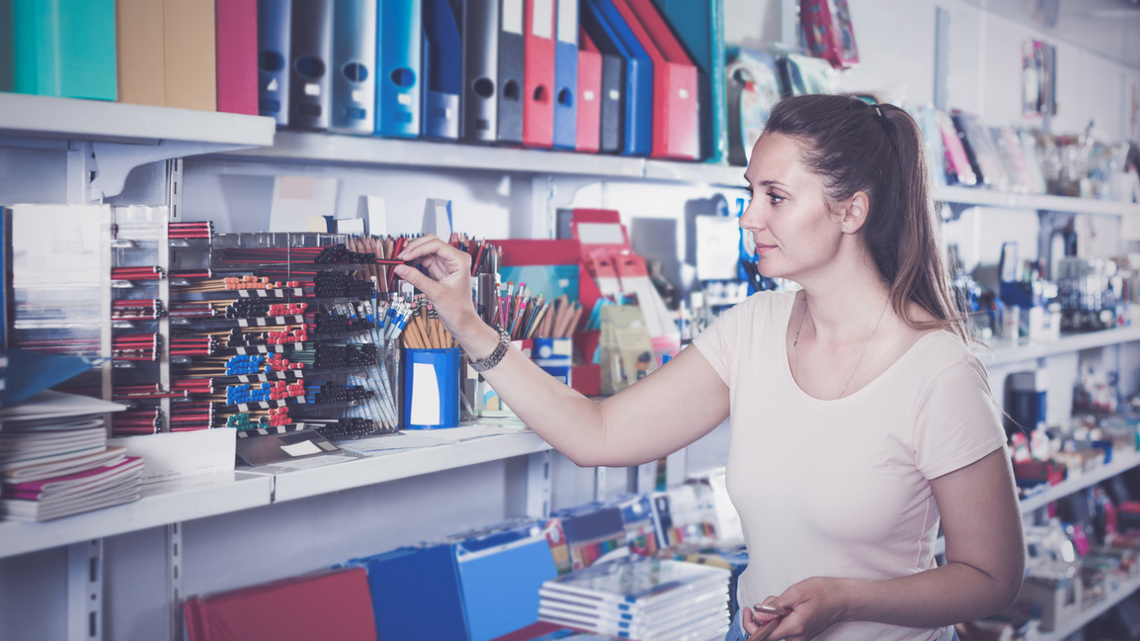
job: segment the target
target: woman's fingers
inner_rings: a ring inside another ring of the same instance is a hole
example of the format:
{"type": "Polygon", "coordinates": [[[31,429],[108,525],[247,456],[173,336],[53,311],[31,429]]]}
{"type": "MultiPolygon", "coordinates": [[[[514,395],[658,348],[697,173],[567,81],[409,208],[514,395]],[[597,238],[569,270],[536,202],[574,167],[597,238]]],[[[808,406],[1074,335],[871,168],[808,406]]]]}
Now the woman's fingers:
{"type": "Polygon", "coordinates": [[[443,286],[431,278],[425,275],[413,268],[405,265],[395,267],[395,273],[400,277],[421,291],[433,300],[441,294],[443,286]]]}

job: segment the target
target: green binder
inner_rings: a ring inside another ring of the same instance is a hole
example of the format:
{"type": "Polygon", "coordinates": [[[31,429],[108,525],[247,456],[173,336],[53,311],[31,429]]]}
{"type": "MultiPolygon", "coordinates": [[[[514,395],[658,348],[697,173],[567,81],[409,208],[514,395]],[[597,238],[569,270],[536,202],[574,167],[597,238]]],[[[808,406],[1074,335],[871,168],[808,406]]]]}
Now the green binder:
{"type": "Polygon", "coordinates": [[[114,0],[0,0],[0,26],[0,43],[0,90],[39,95],[113,100],[117,98],[114,0]]]}

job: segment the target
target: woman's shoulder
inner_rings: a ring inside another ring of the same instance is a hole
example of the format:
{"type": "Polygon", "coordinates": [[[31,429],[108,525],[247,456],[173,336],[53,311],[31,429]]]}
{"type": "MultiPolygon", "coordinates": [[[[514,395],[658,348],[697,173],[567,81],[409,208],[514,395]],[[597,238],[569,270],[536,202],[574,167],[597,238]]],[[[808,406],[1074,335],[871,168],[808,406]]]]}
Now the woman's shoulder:
{"type": "Polygon", "coordinates": [[[928,331],[921,336],[912,349],[913,353],[909,360],[916,375],[928,382],[953,375],[953,370],[962,373],[971,371],[970,378],[979,377],[983,382],[987,379],[985,367],[969,345],[962,337],[947,329],[936,329],[928,331]]]}

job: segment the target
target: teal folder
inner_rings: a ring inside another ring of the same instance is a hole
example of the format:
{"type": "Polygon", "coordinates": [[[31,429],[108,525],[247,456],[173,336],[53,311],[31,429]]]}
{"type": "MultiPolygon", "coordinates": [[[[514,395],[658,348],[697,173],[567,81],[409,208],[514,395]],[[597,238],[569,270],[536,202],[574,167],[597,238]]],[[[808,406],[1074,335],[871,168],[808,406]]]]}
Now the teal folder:
{"type": "Polygon", "coordinates": [[[724,163],[728,152],[727,112],[725,72],[726,58],[723,25],[723,0],[652,0],[667,19],[698,68],[699,74],[699,94],[701,126],[701,157],[713,163],[724,163]]]}
{"type": "Polygon", "coordinates": [[[112,100],[117,99],[117,87],[114,0],[0,0],[0,16],[10,12],[12,34],[0,34],[0,39],[11,37],[9,53],[0,55],[0,67],[4,67],[4,58],[10,58],[9,71],[0,69],[0,89],[39,95],[112,100]]]}

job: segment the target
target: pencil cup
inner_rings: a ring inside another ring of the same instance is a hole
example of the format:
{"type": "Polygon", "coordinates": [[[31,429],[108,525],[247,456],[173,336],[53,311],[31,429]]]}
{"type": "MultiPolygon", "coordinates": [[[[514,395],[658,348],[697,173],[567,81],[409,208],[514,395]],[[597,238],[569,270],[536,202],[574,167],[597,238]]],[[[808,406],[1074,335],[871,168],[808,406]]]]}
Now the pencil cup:
{"type": "Polygon", "coordinates": [[[407,349],[404,358],[404,429],[433,429],[458,427],[460,413],[459,409],[461,349],[457,348],[442,349],[407,349]]]}
{"type": "Polygon", "coordinates": [[[571,385],[572,343],[572,338],[535,338],[532,354],[532,360],[542,369],[555,378],[567,385],[571,385]]]}

